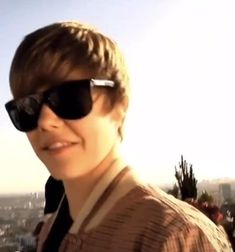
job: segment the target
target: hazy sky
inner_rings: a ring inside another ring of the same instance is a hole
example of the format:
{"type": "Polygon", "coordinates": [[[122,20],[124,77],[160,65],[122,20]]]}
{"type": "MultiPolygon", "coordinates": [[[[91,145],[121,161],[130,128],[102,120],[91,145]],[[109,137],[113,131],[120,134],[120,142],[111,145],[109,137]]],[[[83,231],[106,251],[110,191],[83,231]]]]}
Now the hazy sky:
{"type": "Polygon", "coordinates": [[[180,155],[183,154],[186,160],[193,165],[196,177],[200,180],[221,177],[235,178],[235,40],[235,5],[233,0],[174,0],[170,1],[162,0],[135,1],[113,0],[76,0],[52,1],[42,0],[38,1],[26,0],[0,0],[0,143],[0,193],[43,190],[48,174],[45,168],[35,156],[24,134],[16,131],[11,124],[3,106],[11,97],[8,85],[8,74],[11,61],[16,48],[25,35],[40,27],[56,21],[76,19],[92,24],[115,39],[120,45],[126,55],[131,74],[133,94],[132,102],[126,127],[126,138],[124,143],[123,150],[128,160],[145,176],[160,184],[174,182],[174,167],[180,160],[180,155]]]}

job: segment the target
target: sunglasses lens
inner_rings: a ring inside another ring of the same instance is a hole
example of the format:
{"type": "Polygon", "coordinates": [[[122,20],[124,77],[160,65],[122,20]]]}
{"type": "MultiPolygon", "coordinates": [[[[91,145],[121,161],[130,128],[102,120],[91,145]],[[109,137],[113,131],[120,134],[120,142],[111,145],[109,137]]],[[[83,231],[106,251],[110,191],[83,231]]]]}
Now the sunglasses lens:
{"type": "Polygon", "coordinates": [[[63,85],[59,86],[55,89],[49,94],[48,101],[49,105],[54,112],[60,117],[64,119],[79,119],[89,114],[91,110],[92,106],[92,102],[90,88],[90,81],[84,82],[86,81],[77,83],[75,82],[69,82],[63,85]]]}
{"type": "Polygon", "coordinates": [[[11,120],[14,125],[18,130],[26,132],[31,130],[37,127],[38,116],[39,116],[41,106],[39,96],[35,95],[36,96],[31,96],[15,101],[6,104],[6,108],[9,114],[11,120]]]}
{"type": "Polygon", "coordinates": [[[80,80],[78,81],[71,81],[64,83],[40,94],[31,95],[25,98],[15,100],[8,102],[5,106],[12,121],[14,125],[18,130],[26,132],[35,129],[37,126],[41,108],[44,103],[49,106],[54,113],[61,118],[71,120],[80,119],[84,117],[89,114],[92,108],[91,85],[89,80],[80,80]]]}

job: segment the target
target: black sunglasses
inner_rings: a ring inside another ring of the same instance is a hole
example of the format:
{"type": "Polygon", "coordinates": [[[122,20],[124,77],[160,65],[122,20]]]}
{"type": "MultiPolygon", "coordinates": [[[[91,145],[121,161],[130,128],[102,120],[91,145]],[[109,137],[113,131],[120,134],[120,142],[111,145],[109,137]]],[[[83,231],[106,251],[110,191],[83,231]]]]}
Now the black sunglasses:
{"type": "Polygon", "coordinates": [[[43,104],[45,104],[58,116],[64,119],[73,120],[82,118],[89,114],[92,108],[93,104],[91,94],[91,87],[114,87],[115,83],[113,81],[107,80],[86,79],[84,80],[77,80],[67,81],[60,84],[44,92],[33,94],[23,98],[11,100],[4,105],[14,126],[20,131],[27,132],[37,128],[38,121],[43,104]]]}

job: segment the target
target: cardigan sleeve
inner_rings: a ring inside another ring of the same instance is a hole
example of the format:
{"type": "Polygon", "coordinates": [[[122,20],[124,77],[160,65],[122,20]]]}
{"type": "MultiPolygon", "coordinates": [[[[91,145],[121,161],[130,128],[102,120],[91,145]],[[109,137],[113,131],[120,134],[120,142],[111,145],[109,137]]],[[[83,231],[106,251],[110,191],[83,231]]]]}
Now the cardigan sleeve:
{"type": "Polygon", "coordinates": [[[166,239],[166,240],[162,245],[162,252],[170,251],[181,252],[215,252],[217,251],[212,245],[208,239],[202,231],[197,227],[193,227],[189,228],[185,228],[180,232],[176,232],[166,239]]]}
{"type": "Polygon", "coordinates": [[[217,234],[217,237],[214,237],[214,239],[209,240],[207,236],[203,230],[196,226],[185,226],[179,231],[176,230],[170,235],[164,239],[162,239],[162,243],[159,248],[159,243],[155,244],[154,239],[150,242],[152,243],[144,247],[147,249],[142,252],[158,252],[156,251],[167,252],[171,251],[178,252],[231,252],[233,251],[229,242],[225,236],[217,234]]]}

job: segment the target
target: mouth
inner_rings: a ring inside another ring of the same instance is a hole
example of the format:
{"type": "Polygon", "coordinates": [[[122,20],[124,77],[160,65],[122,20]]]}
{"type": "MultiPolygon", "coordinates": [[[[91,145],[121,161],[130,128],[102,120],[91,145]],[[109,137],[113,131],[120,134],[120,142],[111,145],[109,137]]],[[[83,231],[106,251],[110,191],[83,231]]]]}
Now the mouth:
{"type": "Polygon", "coordinates": [[[78,143],[70,142],[55,142],[49,145],[44,147],[43,150],[51,152],[54,152],[69,148],[77,144],[78,143]]]}

